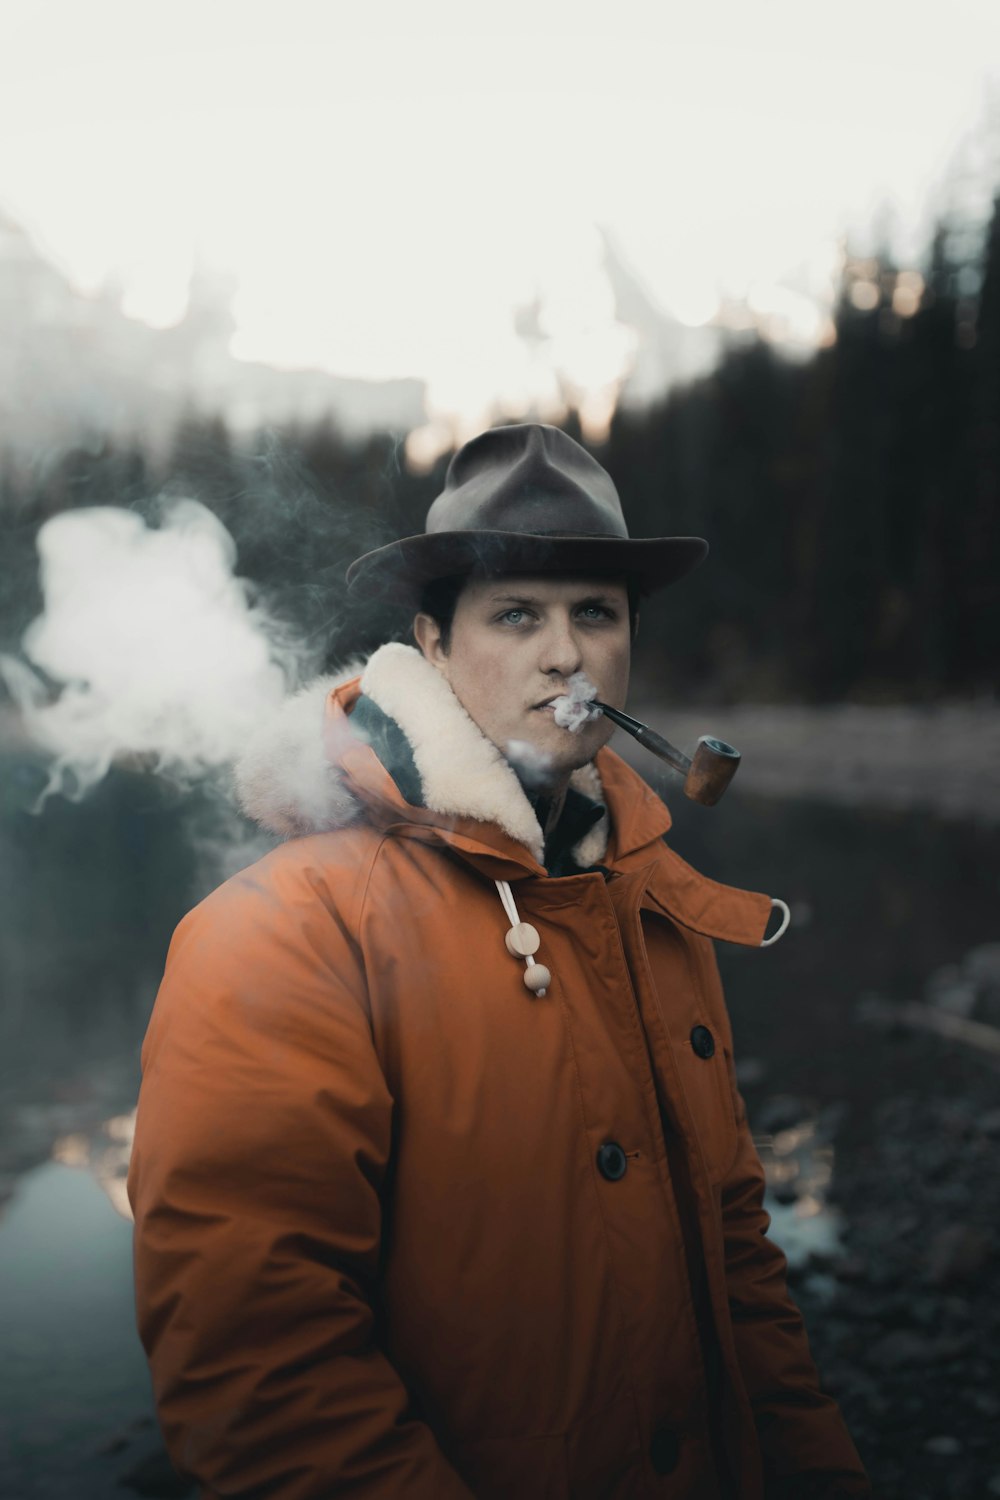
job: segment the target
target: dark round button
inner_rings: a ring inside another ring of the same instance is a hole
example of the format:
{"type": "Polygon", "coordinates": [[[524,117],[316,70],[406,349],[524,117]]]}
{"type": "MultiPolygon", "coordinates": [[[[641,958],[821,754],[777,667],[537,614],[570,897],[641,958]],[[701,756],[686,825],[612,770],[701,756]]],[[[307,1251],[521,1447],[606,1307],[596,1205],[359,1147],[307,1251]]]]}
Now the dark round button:
{"type": "Polygon", "coordinates": [[[680,1443],[677,1434],[669,1428],[659,1427],[653,1431],[650,1448],[650,1458],[653,1469],[659,1475],[669,1475],[676,1468],[679,1457],[680,1443]]]}
{"type": "Polygon", "coordinates": [[[715,1053],[715,1042],[711,1032],[707,1027],[699,1025],[693,1028],[690,1035],[690,1039],[693,1050],[701,1059],[710,1059],[715,1053]]]}
{"type": "Polygon", "coordinates": [[[609,1181],[617,1181],[623,1177],[627,1169],[627,1159],[623,1148],[616,1142],[610,1141],[602,1144],[597,1153],[597,1164],[602,1175],[609,1181]]]}

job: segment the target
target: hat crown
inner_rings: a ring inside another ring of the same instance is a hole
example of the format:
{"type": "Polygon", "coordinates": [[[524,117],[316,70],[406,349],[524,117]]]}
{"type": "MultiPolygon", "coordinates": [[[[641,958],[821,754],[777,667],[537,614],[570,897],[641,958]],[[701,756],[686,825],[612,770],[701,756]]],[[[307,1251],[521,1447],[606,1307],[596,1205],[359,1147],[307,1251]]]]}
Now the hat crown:
{"type": "Polygon", "coordinates": [[[542,424],[520,424],[490,429],[464,445],[454,456],[447,470],[444,489],[431,506],[426,519],[426,534],[462,531],[506,532],[542,536],[612,537],[625,539],[629,536],[617,490],[607,471],[579,444],[558,428],[542,424]]]}

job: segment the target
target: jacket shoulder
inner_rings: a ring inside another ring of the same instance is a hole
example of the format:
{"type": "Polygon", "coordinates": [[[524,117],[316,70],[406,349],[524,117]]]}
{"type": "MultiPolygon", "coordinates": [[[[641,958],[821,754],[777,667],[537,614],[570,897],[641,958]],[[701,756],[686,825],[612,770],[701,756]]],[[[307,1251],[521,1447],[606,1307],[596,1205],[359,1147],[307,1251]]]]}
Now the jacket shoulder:
{"type": "Polygon", "coordinates": [[[357,937],[358,917],[368,875],[380,843],[379,834],[359,828],[301,838],[283,844],[222,884],[182,919],[173,936],[143,1051],[143,1068],[166,1051],[191,1056],[220,1048],[229,1057],[235,1048],[243,1055],[257,1045],[251,1038],[267,1038],[268,1047],[292,1037],[309,1038],[309,1050],[320,1055],[328,1050],[329,1038],[344,1027],[368,1029],[369,1007],[366,976],[357,937]]]}
{"type": "Polygon", "coordinates": [[[219,921],[241,912],[266,926],[275,921],[287,926],[288,918],[306,906],[321,906],[340,918],[348,926],[356,929],[356,918],[383,835],[363,823],[348,828],[289,839],[238,872],[212,891],[183,920],[180,927],[219,921]]]}

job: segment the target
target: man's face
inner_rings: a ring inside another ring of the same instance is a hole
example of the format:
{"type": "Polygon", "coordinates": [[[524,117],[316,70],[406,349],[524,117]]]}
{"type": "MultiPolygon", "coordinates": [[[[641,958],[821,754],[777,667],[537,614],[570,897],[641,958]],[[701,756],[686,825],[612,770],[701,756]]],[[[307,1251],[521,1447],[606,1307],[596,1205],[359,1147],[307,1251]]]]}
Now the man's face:
{"type": "Polygon", "coordinates": [[[512,575],[498,579],[469,581],[458,598],[448,651],[443,650],[438,624],[426,615],[418,615],[414,629],[423,654],[442,673],[477,726],[509,759],[511,742],[525,742],[546,758],[552,782],[562,780],[574,769],[589,762],[614,731],[611,722],[601,715],[575,733],[556,725],[551,701],[565,691],[569,676],[582,670],[596,688],[596,697],[614,707],[624,707],[628,685],[631,637],[627,590],[624,582],[595,579],[512,575]]]}

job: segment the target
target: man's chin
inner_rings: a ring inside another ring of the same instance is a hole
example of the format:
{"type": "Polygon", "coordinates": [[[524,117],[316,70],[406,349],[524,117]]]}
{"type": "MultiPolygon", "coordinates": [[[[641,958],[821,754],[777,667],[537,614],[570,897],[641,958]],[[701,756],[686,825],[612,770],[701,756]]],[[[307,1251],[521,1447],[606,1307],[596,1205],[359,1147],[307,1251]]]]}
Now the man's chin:
{"type": "Polygon", "coordinates": [[[590,763],[598,751],[609,740],[612,726],[605,719],[586,725],[577,733],[552,725],[546,727],[546,732],[520,738],[512,737],[500,748],[523,782],[541,790],[565,781],[572,772],[590,763]]]}

